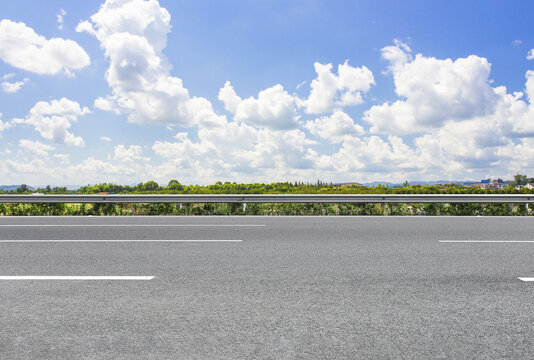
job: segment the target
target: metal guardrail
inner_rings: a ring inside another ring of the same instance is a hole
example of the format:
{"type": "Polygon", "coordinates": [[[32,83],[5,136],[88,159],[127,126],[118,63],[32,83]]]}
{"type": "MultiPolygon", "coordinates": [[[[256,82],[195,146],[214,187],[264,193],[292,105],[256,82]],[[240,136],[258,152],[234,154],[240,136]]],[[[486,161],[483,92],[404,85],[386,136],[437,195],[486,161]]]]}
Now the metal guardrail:
{"type": "Polygon", "coordinates": [[[160,195],[154,194],[144,194],[125,195],[121,194],[97,195],[42,195],[27,194],[23,195],[0,195],[0,203],[244,203],[370,203],[511,203],[534,203],[534,194],[211,194],[207,195],[169,194],[160,195]]]}

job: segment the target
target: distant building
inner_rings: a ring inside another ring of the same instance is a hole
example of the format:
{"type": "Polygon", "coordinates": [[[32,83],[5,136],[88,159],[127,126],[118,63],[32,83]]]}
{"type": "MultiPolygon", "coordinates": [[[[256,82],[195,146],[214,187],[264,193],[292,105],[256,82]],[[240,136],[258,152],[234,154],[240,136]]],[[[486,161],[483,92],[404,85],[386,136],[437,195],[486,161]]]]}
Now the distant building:
{"type": "Polygon", "coordinates": [[[534,189],[534,183],[529,183],[524,186],[529,189],[534,189]]]}
{"type": "MultiPolygon", "coordinates": [[[[483,180],[481,180],[480,187],[481,189],[496,190],[503,190],[505,187],[505,183],[502,179],[498,178],[491,181],[489,179],[483,180]]],[[[475,186],[478,185],[477,183],[475,186]]]]}

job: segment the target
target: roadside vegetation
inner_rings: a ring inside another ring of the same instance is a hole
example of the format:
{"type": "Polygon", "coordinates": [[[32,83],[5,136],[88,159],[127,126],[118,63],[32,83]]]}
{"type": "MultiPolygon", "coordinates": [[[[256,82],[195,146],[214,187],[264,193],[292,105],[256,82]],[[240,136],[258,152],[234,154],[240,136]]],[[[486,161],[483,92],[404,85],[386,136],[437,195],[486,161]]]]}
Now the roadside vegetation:
{"type": "Polygon", "coordinates": [[[165,203],[143,204],[37,204],[0,204],[0,216],[35,216],[58,215],[64,216],[85,215],[99,216],[158,215],[268,215],[272,216],[293,215],[407,215],[425,215],[448,216],[459,215],[463,216],[490,215],[525,216],[527,211],[526,207],[520,203],[511,207],[507,204],[369,204],[363,204],[343,203],[339,204],[319,203],[315,204],[271,203],[264,204],[248,203],[245,209],[239,204],[214,203],[198,204],[173,204],[165,203]]]}
{"type": "MultiPolygon", "coordinates": [[[[463,215],[492,215],[525,216],[529,210],[522,204],[464,204],[370,204],[338,203],[334,204],[324,203],[303,204],[289,203],[248,203],[245,209],[239,204],[214,203],[196,204],[185,203],[181,204],[160,203],[150,204],[41,204],[37,203],[27,204],[0,204],[0,216],[73,215],[113,216],[144,215],[324,215],[434,215],[442,216],[463,215]]],[[[529,180],[525,175],[517,175],[514,182],[502,190],[491,190],[474,187],[465,187],[454,184],[419,186],[406,183],[400,187],[391,187],[379,185],[374,187],[354,186],[347,187],[330,184],[319,181],[313,184],[288,182],[267,184],[260,183],[244,184],[218,182],[211,185],[182,185],[176,180],[172,180],[165,186],[161,186],[154,181],[150,181],[133,186],[110,184],[101,184],[84,186],[72,192],[63,187],[46,187],[32,190],[25,184],[13,191],[0,191],[5,194],[97,194],[101,193],[110,194],[528,194],[534,193],[534,191],[525,187],[518,191],[514,186],[529,180]]]]}

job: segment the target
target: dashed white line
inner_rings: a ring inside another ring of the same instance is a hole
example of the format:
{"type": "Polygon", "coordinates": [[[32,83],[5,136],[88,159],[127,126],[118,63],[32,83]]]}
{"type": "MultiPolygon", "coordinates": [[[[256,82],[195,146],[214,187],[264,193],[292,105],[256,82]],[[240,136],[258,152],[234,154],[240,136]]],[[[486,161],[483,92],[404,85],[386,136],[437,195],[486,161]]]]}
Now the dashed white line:
{"type": "Polygon", "coordinates": [[[437,242],[442,243],[534,243],[534,240],[440,240],[437,242]]]}
{"type": "Polygon", "coordinates": [[[518,277],[519,280],[526,282],[534,282],[534,277],[518,277]]]}
{"type": "Polygon", "coordinates": [[[12,281],[35,280],[80,280],[84,281],[91,280],[112,280],[145,281],[152,280],[155,276],[0,276],[0,280],[5,281],[12,281]]]}

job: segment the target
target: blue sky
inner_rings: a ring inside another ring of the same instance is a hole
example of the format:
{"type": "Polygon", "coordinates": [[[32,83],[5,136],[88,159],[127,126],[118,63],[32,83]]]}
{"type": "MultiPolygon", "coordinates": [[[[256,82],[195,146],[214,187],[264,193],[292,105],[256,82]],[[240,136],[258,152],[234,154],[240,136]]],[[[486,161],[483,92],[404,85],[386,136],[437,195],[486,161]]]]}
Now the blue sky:
{"type": "Polygon", "coordinates": [[[174,177],[184,183],[298,181],[389,181],[455,179],[462,180],[511,176],[517,172],[533,174],[534,159],[534,61],[531,16],[534,6],[531,1],[431,1],[176,1],[120,0],[116,1],[22,1],[0,2],[0,183],[36,184],[135,183],[152,179],[164,184],[174,177]]]}

